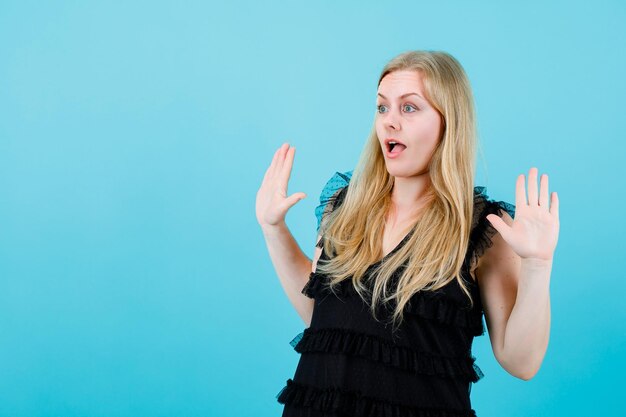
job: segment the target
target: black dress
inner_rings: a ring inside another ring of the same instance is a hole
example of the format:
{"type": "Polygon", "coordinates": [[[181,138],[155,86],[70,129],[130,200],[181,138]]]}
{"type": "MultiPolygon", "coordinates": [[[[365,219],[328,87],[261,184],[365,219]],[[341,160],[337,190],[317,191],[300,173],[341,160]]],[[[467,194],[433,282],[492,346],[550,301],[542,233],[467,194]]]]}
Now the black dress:
{"type": "MultiPolygon", "coordinates": [[[[469,261],[479,256],[492,244],[490,239],[496,231],[485,217],[489,213],[497,214],[504,209],[514,217],[514,206],[504,202],[495,202],[488,199],[482,187],[475,187],[475,217],[462,275],[475,303],[471,310],[469,300],[455,279],[435,292],[421,291],[415,294],[405,308],[404,320],[399,331],[392,334],[391,325],[374,319],[367,305],[355,291],[350,279],[342,281],[336,295],[323,285],[325,275],[313,271],[301,293],[315,300],[311,324],[290,343],[301,356],[293,379],[289,379],[276,397],[279,403],[284,404],[283,417],[343,416],[360,417],[441,417],[476,416],[470,401],[471,384],[484,377],[471,352],[473,338],[484,334],[483,311],[478,286],[468,273],[469,261]]],[[[403,246],[411,236],[412,230],[389,254],[369,267],[368,272],[403,246]]],[[[336,208],[343,200],[347,186],[335,194],[331,207],[336,208]]],[[[319,259],[330,259],[323,250],[319,259]]],[[[322,238],[317,246],[322,247],[322,238]]]]}

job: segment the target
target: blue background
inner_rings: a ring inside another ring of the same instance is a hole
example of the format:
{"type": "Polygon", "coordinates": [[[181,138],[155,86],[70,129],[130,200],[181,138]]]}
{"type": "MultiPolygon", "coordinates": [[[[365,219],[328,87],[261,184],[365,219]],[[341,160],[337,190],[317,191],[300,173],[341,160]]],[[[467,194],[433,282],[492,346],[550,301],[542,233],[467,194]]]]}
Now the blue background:
{"type": "Polygon", "coordinates": [[[561,229],[551,280],[552,326],[549,349],[539,373],[528,382],[512,377],[495,361],[487,334],[474,340],[474,353],[485,377],[472,387],[472,403],[479,416],[623,416],[622,386],[626,368],[626,309],[623,265],[625,148],[624,114],[626,47],[626,7],[624,2],[528,1],[507,6],[501,2],[317,2],[7,1],[0,2],[0,416],[279,416],[283,407],[274,398],[294,371],[299,357],[288,342],[305,327],[280,287],[255,217],[255,194],[275,150],[285,141],[297,147],[288,193],[303,191],[309,195],[290,210],[286,221],[307,256],[313,256],[316,222],[314,211],[321,189],[334,172],[352,170],[373,121],[377,76],[388,59],[408,49],[446,50],[465,66],[475,94],[481,143],[476,184],[486,186],[491,198],[514,202],[515,178],[535,165],[550,176],[550,189],[559,192],[561,229]]]}

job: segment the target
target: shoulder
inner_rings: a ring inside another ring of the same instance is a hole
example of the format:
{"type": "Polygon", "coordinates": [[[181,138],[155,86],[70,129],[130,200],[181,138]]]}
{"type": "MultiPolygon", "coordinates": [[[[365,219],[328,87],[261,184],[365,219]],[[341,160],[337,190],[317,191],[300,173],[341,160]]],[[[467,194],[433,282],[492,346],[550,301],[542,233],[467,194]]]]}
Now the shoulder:
{"type": "Polygon", "coordinates": [[[342,172],[335,172],[326,183],[320,194],[319,203],[315,209],[315,214],[317,218],[317,229],[319,230],[322,219],[325,213],[326,213],[334,208],[336,200],[340,195],[342,190],[346,189],[352,176],[353,170],[342,172]]]}
{"type": "Polygon", "coordinates": [[[488,257],[493,257],[498,252],[500,253],[509,248],[487,218],[488,214],[495,214],[502,218],[508,225],[512,225],[515,214],[515,206],[505,201],[492,200],[487,193],[486,187],[477,185],[474,189],[474,211],[468,256],[473,269],[484,263],[488,257]]]}
{"type": "Polygon", "coordinates": [[[515,206],[505,201],[498,201],[490,198],[487,192],[487,188],[484,186],[474,186],[474,196],[475,212],[480,211],[489,210],[489,214],[499,214],[499,215],[503,212],[505,212],[514,218],[515,210],[515,206]]]}
{"type": "Polygon", "coordinates": [[[515,207],[507,202],[490,200],[487,197],[484,210],[479,220],[481,235],[475,256],[479,256],[475,273],[485,314],[485,318],[495,356],[502,365],[504,363],[502,349],[507,322],[513,308],[518,290],[520,275],[521,259],[491,224],[486,216],[490,214],[498,215],[509,227],[514,223],[515,207]]]}

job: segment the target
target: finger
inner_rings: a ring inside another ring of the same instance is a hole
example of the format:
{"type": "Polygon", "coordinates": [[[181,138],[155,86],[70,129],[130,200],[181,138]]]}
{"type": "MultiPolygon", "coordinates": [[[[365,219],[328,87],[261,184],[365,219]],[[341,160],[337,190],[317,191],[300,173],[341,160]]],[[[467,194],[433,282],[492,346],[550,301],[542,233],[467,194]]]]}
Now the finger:
{"type": "Polygon", "coordinates": [[[538,196],[537,179],[538,169],[534,167],[529,170],[528,185],[528,202],[529,206],[533,207],[539,205],[538,196]]]}
{"type": "Polygon", "coordinates": [[[521,174],[517,177],[516,186],[516,197],[515,199],[516,203],[516,207],[520,208],[527,205],[526,199],[525,184],[525,178],[523,174],[521,174]]]}
{"type": "Polygon", "coordinates": [[[265,172],[263,179],[262,184],[266,184],[270,179],[273,175],[275,162],[277,158],[277,155],[278,151],[275,151],[273,158],[265,172]]]}
{"type": "Polygon", "coordinates": [[[295,193],[290,196],[287,198],[285,203],[288,208],[290,208],[298,202],[306,197],[306,194],[302,192],[298,192],[300,193],[295,193]]]}
{"type": "Polygon", "coordinates": [[[288,143],[284,143],[281,147],[279,151],[278,157],[277,168],[277,172],[279,176],[282,171],[283,167],[286,153],[287,152],[289,148],[289,144],[288,143]]]}
{"type": "Polygon", "coordinates": [[[271,164],[266,170],[264,176],[262,180],[262,185],[265,185],[267,183],[270,171],[271,171],[271,164]]]}
{"type": "Polygon", "coordinates": [[[292,169],[295,152],[295,147],[291,147],[287,152],[285,163],[283,167],[283,169],[281,173],[281,179],[284,184],[285,184],[285,188],[287,188],[287,184],[290,178],[291,171],[292,169]]]}
{"type": "Polygon", "coordinates": [[[486,217],[497,232],[501,234],[505,241],[509,241],[509,232],[510,226],[499,216],[495,214],[490,214],[486,216],[486,217]]]}
{"type": "Polygon", "coordinates": [[[546,173],[541,176],[540,187],[540,192],[539,205],[544,211],[549,212],[549,200],[548,181],[548,177],[546,173]]]}
{"type": "Polygon", "coordinates": [[[276,169],[278,157],[280,150],[282,147],[282,145],[275,151],[272,162],[270,165],[270,172],[269,176],[272,177],[274,176],[276,169]]]}
{"type": "Polygon", "coordinates": [[[559,216],[559,203],[558,196],[556,192],[552,192],[552,198],[551,202],[550,213],[554,215],[558,222],[559,216]]]}

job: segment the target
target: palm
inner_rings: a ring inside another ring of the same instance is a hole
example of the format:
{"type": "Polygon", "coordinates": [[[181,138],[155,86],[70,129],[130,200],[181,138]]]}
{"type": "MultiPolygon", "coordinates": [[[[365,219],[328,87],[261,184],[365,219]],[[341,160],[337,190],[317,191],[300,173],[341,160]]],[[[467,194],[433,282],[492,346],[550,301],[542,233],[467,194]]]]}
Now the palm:
{"type": "Polygon", "coordinates": [[[284,221],[287,211],[300,200],[305,198],[306,194],[302,192],[295,193],[287,197],[287,189],[294,158],[295,148],[285,143],[275,152],[274,157],[270,165],[266,171],[260,188],[257,193],[256,200],[256,213],[257,221],[263,226],[273,226],[284,221]]]}
{"type": "Polygon", "coordinates": [[[548,188],[548,178],[546,174],[542,175],[540,189],[537,188],[537,168],[531,168],[529,172],[528,197],[528,203],[526,202],[525,179],[523,174],[518,177],[516,185],[516,205],[514,222],[509,226],[499,216],[491,214],[486,217],[503,238],[520,257],[547,260],[552,259],[558,238],[559,230],[558,198],[557,193],[553,192],[549,207],[548,188]]]}

